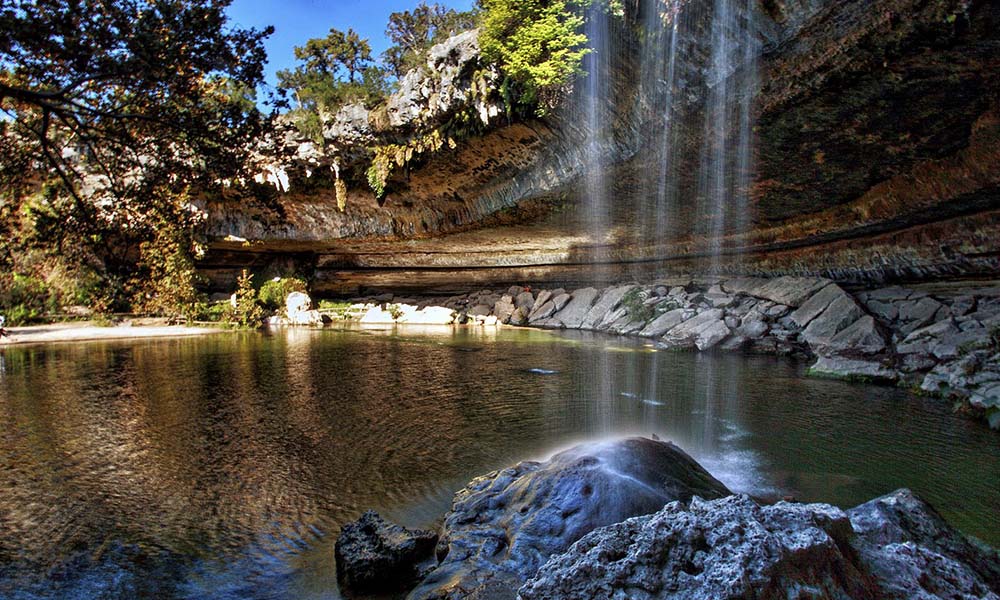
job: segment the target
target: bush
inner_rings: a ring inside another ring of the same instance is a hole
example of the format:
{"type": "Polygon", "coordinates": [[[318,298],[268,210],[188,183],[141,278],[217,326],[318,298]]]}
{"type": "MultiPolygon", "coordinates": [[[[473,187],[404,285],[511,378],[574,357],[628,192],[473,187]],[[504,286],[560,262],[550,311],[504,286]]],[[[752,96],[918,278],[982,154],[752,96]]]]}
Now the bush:
{"type": "Polygon", "coordinates": [[[225,320],[236,327],[252,329],[258,328],[263,324],[264,312],[257,299],[257,294],[252,284],[252,276],[244,269],[238,279],[235,307],[230,304],[225,314],[225,320]]]}
{"type": "Polygon", "coordinates": [[[20,273],[15,273],[4,281],[0,281],[0,313],[6,317],[8,325],[25,325],[40,321],[47,313],[55,311],[58,307],[58,302],[45,280],[20,273]]]}
{"type": "Polygon", "coordinates": [[[308,288],[306,282],[297,278],[275,278],[264,283],[261,287],[258,294],[258,299],[263,306],[271,310],[278,310],[284,307],[285,301],[288,295],[293,292],[301,292],[306,293],[308,288]]]}
{"type": "Polygon", "coordinates": [[[164,220],[157,229],[153,239],[140,243],[140,276],[133,278],[128,287],[133,295],[133,308],[138,312],[175,318],[182,317],[189,320],[196,319],[205,299],[196,289],[200,281],[193,259],[196,248],[189,231],[164,220]]]}

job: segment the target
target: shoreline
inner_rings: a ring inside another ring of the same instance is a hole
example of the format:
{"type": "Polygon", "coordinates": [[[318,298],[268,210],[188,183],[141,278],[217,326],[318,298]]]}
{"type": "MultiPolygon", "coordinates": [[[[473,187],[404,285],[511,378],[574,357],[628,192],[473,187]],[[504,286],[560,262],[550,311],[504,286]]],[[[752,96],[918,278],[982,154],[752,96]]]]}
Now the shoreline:
{"type": "Polygon", "coordinates": [[[8,328],[9,337],[0,338],[0,348],[7,347],[59,343],[142,339],[191,337],[218,334],[228,330],[224,328],[208,325],[188,326],[184,325],[129,324],[113,326],[98,326],[89,321],[25,326],[8,328]]]}

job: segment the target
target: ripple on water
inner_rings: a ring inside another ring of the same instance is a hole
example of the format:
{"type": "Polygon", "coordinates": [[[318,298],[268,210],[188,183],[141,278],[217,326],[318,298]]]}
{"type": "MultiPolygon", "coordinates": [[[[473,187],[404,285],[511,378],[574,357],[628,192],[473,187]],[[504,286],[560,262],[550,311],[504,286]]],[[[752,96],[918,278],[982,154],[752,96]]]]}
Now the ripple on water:
{"type": "Polygon", "coordinates": [[[906,485],[925,496],[959,527],[997,545],[1000,528],[994,517],[1000,461],[997,437],[980,425],[951,415],[947,406],[893,389],[802,378],[802,365],[767,357],[716,356],[638,351],[619,341],[608,346],[597,336],[502,330],[492,333],[426,327],[419,331],[292,331],[271,336],[241,335],[8,349],[0,403],[5,426],[0,440],[0,597],[82,597],[127,597],[143,585],[156,585],[158,598],[326,598],[335,592],[332,545],[340,526],[371,507],[410,526],[431,526],[448,509],[453,493],[473,477],[524,459],[544,457],[576,441],[627,434],[654,434],[677,443],[732,489],[766,497],[782,495],[849,506],[906,485]]]}

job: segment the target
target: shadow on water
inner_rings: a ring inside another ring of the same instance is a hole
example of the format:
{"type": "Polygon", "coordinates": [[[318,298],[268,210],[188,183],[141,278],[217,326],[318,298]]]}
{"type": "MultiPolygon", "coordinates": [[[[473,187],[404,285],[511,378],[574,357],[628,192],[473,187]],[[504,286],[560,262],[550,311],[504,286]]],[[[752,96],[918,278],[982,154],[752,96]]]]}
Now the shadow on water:
{"type": "Polygon", "coordinates": [[[582,439],[636,433],[674,440],[732,488],[762,496],[786,495],[849,506],[905,485],[929,499],[957,526],[994,544],[1000,543],[1000,526],[994,518],[1000,450],[994,433],[950,413],[947,406],[893,389],[803,378],[803,365],[772,358],[656,352],[639,342],[584,334],[556,334],[543,331],[401,328],[370,331],[330,330],[7,349],[0,399],[0,598],[324,598],[337,597],[332,547],[339,528],[369,507],[410,526],[433,526],[449,506],[452,494],[473,477],[527,458],[540,458],[582,439]],[[595,388],[594,365],[603,365],[599,385],[595,388]]]}

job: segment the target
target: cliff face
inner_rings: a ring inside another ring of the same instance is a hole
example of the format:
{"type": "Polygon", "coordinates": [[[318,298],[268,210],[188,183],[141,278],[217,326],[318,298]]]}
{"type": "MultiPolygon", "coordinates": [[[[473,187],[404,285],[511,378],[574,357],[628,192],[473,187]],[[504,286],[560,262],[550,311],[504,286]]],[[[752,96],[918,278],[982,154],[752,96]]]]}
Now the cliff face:
{"type": "Polygon", "coordinates": [[[745,19],[761,49],[759,63],[735,63],[730,78],[756,67],[760,87],[753,101],[754,149],[747,215],[738,223],[707,236],[699,197],[697,163],[705,151],[705,100],[710,94],[711,1],[672,0],[667,13],[684,33],[677,41],[675,75],[670,86],[648,84],[648,52],[641,42],[652,0],[631,1],[624,22],[612,23],[601,110],[606,130],[595,150],[610,190],[610,215],[600,232],[582,223],[593,156],[587,154],[588,127],[576,97],[568,98],[565,109],[545,119],[511,122],[481,88],[498,85],[496,74],[479,63],[474,34],[452,40],[433,51],[426,70],[408,77],[387,111],[374,115],[355,107],[336,116],[326,132],[330,145],[324,153],[291,139],[297,158],[288,165],[290,189],[264,202],[247,199],[210,203],[212,250],[201,266],[222,287],[238,265],[285,268],[292,262],[315,277],[319,291],[353,294],[360,287],[458,288],[513,282],[569,283],[704,271],[714,249],[714,269],[730,272],[825,275],[839,281],[871,282],[945,275],[996,274],[1000,266],[1000,170],[1000,4],[986,0],[890,0],[875,7],[859,0],[761,1],[745,19]],[[471,107],[480,116],[482,132],[413,163],[407,171],[393,174],[386,197],[378,201],[365,185],[349,184],[344,212],[339,211],[332,172],[347,178],[366,164],[363,148],[375,142],[401,143],[471,107]],[[667,177],[674,192],[668,226],[660,226],[650,193],[667,177]],[[665,110],[669,110],[673,139],[666,157],[662,137],[665,110]],[[597,270],[590,266],[594,258],[609,264],[597,270]]]}

